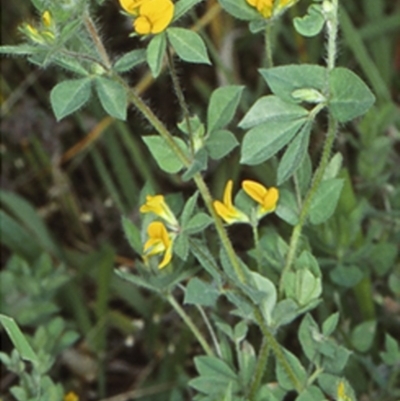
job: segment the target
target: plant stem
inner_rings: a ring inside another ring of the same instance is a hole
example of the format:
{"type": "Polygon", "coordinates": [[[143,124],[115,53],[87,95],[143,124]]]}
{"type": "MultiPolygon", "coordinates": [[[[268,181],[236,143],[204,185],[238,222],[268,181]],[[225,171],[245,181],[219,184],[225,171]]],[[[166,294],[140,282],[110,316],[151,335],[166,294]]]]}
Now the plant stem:
{"type": "Polygon", "coordinates": [[[110,70],[112,66],[110,59],[97,31],[96,27],[87,10],[86,10],[84,14],[84,18],[83,18],[85,26],[92,39],[97,50],[107,70],[110,70]]]}
{"type": "Polygon", "coordinates": [[[205,353],[209,356],[213,356],[214,354],[212,350],[204,337],[198,329],[190,317],[186,313],[184,310],[176,300],[171,293],[166,294],[166,298],[171,305],[192,332],[202,347],[205,353]]]}
{"type": "Polygon", "coordinates": [[[302,391],[303,387],[302,383],[300,382],[288,361],[285,356],[280,345],[265,323],[262,315],[258,308],[254,306],[253,313],[263,335],[265,340],[269,346],[272,350],[276,358],[278,363],[280,363],[285,372],[292,383],[296,391],[300,393],[302,391]]]}
{"type": "Polygon", "coordinates": [[[249,400],[251,401],[255,400],[256,395],[261,383],[262,378],[267,364],[270,348],[266,337],[263,337],[262,343],[261,345],[253,379],[250,387],[249,396],[249,400]]]}
{"type": "Polygon", "coordinates": [[[274,63],[273,62],[272,41],[272,37],[271,39],[272,33],[272,21],[268,21],[265,28],[264,35],[265,48],[266,64],[266,68],[272,68],[274,63]]]}
{"type": "MultiPolygon", "coordinates": [[[[315,172],[311,185],[307,193],[299,216],[299,220],[293,230],[290,241],[288,254],[287,255],[285,265],[283,269],[279,285],[279,292],[281,298],[283,296],[284,282],[286,274],[290,271],[295,258],[302,229],[306,221],[313,198],[323,178],[324,173],[329,161],[330,156],[338,128],[338,121],[329,113],[328,122],[328,130],[322,153],[320,164],[315,172]]],[[[327,53],[327,74],[335,67],[337,47],[338,21],[337,13],[338,5],[338,0],[332,0],[330,4],[332,8],[327,19],[327,30],[328,36],[327,53]]]]}
{"type": "Polygon", "coordinates": [[[251,224],[253,233],[254,245],[256,253],[258,270],[262,269],[261,268],[262,262],[262,254],[260,246],[259,236],[258,229],[258,222],[256,219],[256,222],[251,224]]]}
{"type": "Polygon", "coordinates": [[[172,81],[180,106],[183,112],[184,117],[187,128],[189,134],[190,142],[191,153],[194,154],[194,142],[193,133],[190,121],[190,114],[189,109],[182,90],[176,70],[169,42],[167,42],[167,51],[166,49],[168,65],[172,81]]]}

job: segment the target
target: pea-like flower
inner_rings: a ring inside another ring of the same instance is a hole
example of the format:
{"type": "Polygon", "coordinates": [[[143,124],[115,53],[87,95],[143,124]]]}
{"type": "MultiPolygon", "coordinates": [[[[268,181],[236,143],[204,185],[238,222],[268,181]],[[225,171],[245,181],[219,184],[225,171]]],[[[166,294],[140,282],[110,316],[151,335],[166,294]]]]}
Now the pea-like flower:
{"type": "Polygon", "coordinates": [[[140,213],[147,213],[151,212],[162,218],[171,228],[178,228],[179,224],[174,214],[171,210],[168,205],[165,201],[164,195],[157,195],[153,196],[149,195],[146,198],[146,203],[140,207],[140,213]]]}
{"type": "Polygon", "coordinates": [[[341,380],[340,381],[337,388],[337,400],[340,401],[351,401],[351,397],[349,397],[346,393],[345,383],[341,380]]]}
{"type": "Polygon", "coordinates": [[[135,31],[140,35],[156,34],[160,33],[166,29],[172,21],[174,13],[174,3],[170,0],[120,0],[120,4],[123,9],[130,14],[136,17],[133,24],[135,31]]]}
{"type": "Polygon", "coordinates": [[[231,224],[241,222],[249,222],[248,216],[243,212],[234,206],[232,202],[232,197],[233,181],[229,180],[226,185],[224,191],[223,198],[223,202],[217,200],[212,203],[216,212],[227,224],[231,224]]]}
{"type": "Polygon", "coordinates": [[[274,12],[274,10],[279,11],[294,4],[298,0],[246,0],[249,5],[256,8],[259,13],[266,19],[271,18],[274,12]],[[278,3],[274,7],[274,2],[278,3]]]}
{"type": "Polygon", "coordinates": [[[259,204],[259,208],[257,214],[259,218],[266,214],[272,212],[276,209],[277,203],[279,199],[279,191],[276,187],[267,188],[261,184],[257,182],[250,180],[244,180],[242,183],[242,187],[245,192],[248,195],[259,204]]]}
{"type": "Polygon", "coordinates": [[[170,263],[172,256],[173,239],[172,235],[168,232],[164,224],[158,221],[153,221],[155,222],[150,223],[147,229],[147,233],[149,238],[144,245],[144,259],[147,263],[148,257],[164,253],[163,260],[157,265],[160,270],[170,263]]]}

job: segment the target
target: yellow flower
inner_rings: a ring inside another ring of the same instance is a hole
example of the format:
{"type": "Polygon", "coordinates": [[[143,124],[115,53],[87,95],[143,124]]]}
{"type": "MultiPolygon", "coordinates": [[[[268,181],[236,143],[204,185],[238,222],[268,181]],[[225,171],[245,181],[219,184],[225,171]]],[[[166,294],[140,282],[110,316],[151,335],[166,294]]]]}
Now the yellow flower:
{"type": "Polygon", "coordinates": [[[134,29],[139,35],[158,34],[166,29],[172,20],[174,13],[174,5],[171,0],[145,0],[140,6],[137,13],[138,15],[134,22],[134,29]]]}
{"type": "Polygon", "coordinates": [[[246,0],[249,5],[256,8],[259,13],[266,19],[271,18],[275,10],[279,11],[290,6],[294,4],[298,0],[246,0]],[[275,1],[278,4],[274,5],[275,1]]]}
{"type": "Polygon", "coordinates": [[[43,24],[47,27],[51,27],[50,26],[52,22],[52,18],[50,12],[46,10],[42,15],[42,20],[43,24]]]}
{"type": "Polygon", "coordinates": [[[71,391],[69,392],[64,396],[63,401],[79,401],[79,398],[76,393],[75,393],[71,391]]]}
{"type": "Polygon", "coordinates": [[[144,246],[144,258],[146,262],[148,257],[162,253],[164,253],[164,257],[157,267],[160,269],[164,268],[171,260],[172,256],[172,252],[173,240],[167,230],[163,223],[156,221],[149,224],[147,231],[149,238],[144,246]]]}
{"type": "Polygon", "coordinates": [[[149,195],[146,198],[146,203],[140,207],[140,213],[147,213],[151,212],[162,218],[173,228],[178,228],[179,226],[178,222],[175,216],[165,201],[164,196],[162,195],[157,195],[153,196],[149,195]]]}
{"type": "Polygon", "coordinates": [[[223,198],[223,202],[217,200],[212,203],[216,212],[227,224],[232,224],[238,222],[249,222],[248,216],[238,209],[232,205],[232,195],[233,181],[229,180],[225,187],[223,198]]]}
{"type": "Polygon", "coordinates": [[[266,214],[275,210],[279,197],[279,192],[277,188],[273,187],[268,189],[261,184],[257,182],[249,180],[242,181],[242,187],[245,192],[254,200],[259,203],[259,207],[258,216],[262,216],[266,214]]]}

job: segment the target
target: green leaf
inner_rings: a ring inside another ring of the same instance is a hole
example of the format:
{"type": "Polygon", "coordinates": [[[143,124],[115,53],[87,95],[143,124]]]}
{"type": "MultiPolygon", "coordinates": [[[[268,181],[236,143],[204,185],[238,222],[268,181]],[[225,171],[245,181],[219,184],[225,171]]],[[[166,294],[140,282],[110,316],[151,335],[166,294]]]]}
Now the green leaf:
{"type": "Polygon", "coordinates": [[[322,6],[317,4],[313,4],[308,7],[307,14],[302,17],[296,17],[293,21],[296,31],[302,35],[307,37],[311,37],[315,36],[320,33],[323,28],[325,21],[324,14],[323,16],[322,6]]]}
{"type": "Polygon", "coordinates": [[[140,231],[137,227],[131,220],[124,216],[122,216],[122,224],[125,235],[131,247],[140,255],[142,252],[143,248],[141,238],[140,231]]]}
{"type": "Polygon", "coordinates": [[[221,282],[221,276],[219,271],[219,267],[216,261],[213,256],[208,249],[200,240],[190,239],[190,251],[195,257],[204,269],[219,283],[221,282]]]}
{"type": "Polygon", "coordinates": [[[376,331],[376,323],[375,319],[370,321],[365,321],[359,324],[352,330],[351,335],[351,341],[354,348],[358,351],[362,353],[367,352],[371,347],[373,343],[376,331]]]}
{"type": "Polygon", "coordinates": [[[214,286],[199,279],[196,277],[190,280],[186,288],[184,300],[184,304],[202,305],[203,306],[215,307],[219,294],[218,290],[214,286]]]}
{"type": "Polygon", "coordinates": [[[215,131],[212,131],[208,137],[205,143],[206,148],[209,155],[213,160],[218,160],[222,158],[231,152],[239,143],[236,138],[234,134],[227,130],[219,130],[215,131]]]}
{"type": "Polygon", "coordinates": [[[308,151],[309,140],[311,131],[312,122],[310,121],[304,125],[299,133],[288,146],[280,162],[278,167],[277,178],[277,185],[281,185],[295,173],[302,163],[308,151]]]}
{"type": "Polygon", "coordinates": [[[260,20],[261,16],[255,8],[250,6],[246,1],[230,0],[219,0],[219,2],[224,9],[229,13],[235,17],[241,20],[251,21],[254,20],[260,20]]]}
{"type": "Polygon", "coordinates": [[[346,288],[352,288],[361,281],[364,275],[360,269],[356,266],[346,266],[340,265],[331,270],[329,274],[331,279],[334,283],[346,288]]]}
{"type": "MultiPolygon", "coordinates": [[[[292,369],[295,376],[300,383],[305,383],[307,376],[306,372],[304,368],[296,356],[287,350],[283,349],[285,359],[292,369]]],[[[283,363],[278,362],[276,366],[276,374],[279,385],[284,389],[288,391],[295,388],[294,384],[288,375],[282,364],[283,363]]]]}
{"type": "Polygon", "coordinates": [[[338,175],[341,168],[342,167],[343,157],[341,153],[337,152],[331,159],[328,164],[324,172],[323,179],[324,180],[336,178],[337,174],[338,175]]]}
{"type": "Polygon", "coordinates": [[[323,339],[320,333],[318,325],[310,314],[306,314],[302,320],[298,332],[298,336],[302,349],[308,360],[314,363],[317,363],[318,347],[319,344],[323,339]]]}
{"type": "Polygon", "coordinates": [[[314,197],[311,203],[310,211],[309,215],[311,224],[320,224],[324,222],[330,218],[333,214],[336,208],[340,195],[343,185],[343,179],[333,178],[335,179],[331,179],[323,181],[318,188],[314,197]]]}
{"type": "Polygon", "coordinates": [[[390,269],[394,267],[398,256],[398,247],[396,244],[388,242],[382,242],[372,246],[371,252],[368,258],[368,262],[372,267],[374,271],[377,275],[381,277],[388,273],[390,269]]]}
{"type": "Polygon", "coordinates": [[[181,226],[184,227],[186,226],[194,211],[197,204],[199,193],[197,190],[186,202],[181,215],[180,218],[181,226]]]}
{"type": "Polygon", "coordinates": [[[183,227],[182,228],[185,232],[191,235],[204,231],[209,225],[213,223],[213,219],[208,215],[205,213],[199,212],[201,213],[198,213],[190,219],[188,223],[183,227]]]}
{"type": "Polygon", "coordinates": [[[308,189],[311,182],[312,166],[311,159],[309,155],[310,154],[306,154],[299,168],[296,172],[296,174],[300,191],[300,193],[304,196],[306,193],[308,189]]]}
{"type": "Polygon", "coordinates": [[[25,259],[31,261],[35,260],[39,256],[42,251],[34,236],[30,233],[18,222],[7,214],[2,210],[0,210],[0,225],[1,231],[0,242],[14,252],[21,256],[25,259]]]}
{"type": "Polygon", "coordinates": [[[237,380],[237,374],[231,369],[227,363],[220,359],[216,357],[210,356],[199,356],[194,358],[194,362],[198,373],[202,376],[219,376],[225,378],[225,380],[237,380]]]}
{"type": "Polygon", "coordinates": [[[146,60],[146,50],[144,49],[136,49],[125,54],[116,61],[114,65],[114,69],[118,72],[126,72],[132,69],[138,65],[145,62],[146,60]]]}
{"type": "Polygon", "coordinates": [[[399,364],[400,360],[400,352],[399,345],[393,337],[388,334],[385,334],[385,352],[380,352],[380,357],[382,358],[383,362],[390,366],[394,365],[399,364]]]}
{"type": "Polygon", "coordinates": [[[294,226],[298,223],[299,215],[299,207],[297,201],[293,192],[283,188],[280,192],[278,204],[275,213],[276,215],[289,224],[294,226]]]}
{"type": "Polygon", "coordinates": [[[14,346],[17,350],[23,359],[31,362],[35,364],[38,363],[38,358],[37,356],[14,320],[14,319],[4,315],[0,314],[0,322],[4,328],[12,342],[14,346]]]}
{"type": "Polygon", "coordinates": [[[51,105],[57,120],[58,121],[79,109],[89,100],[91,93],[91,78],[80,78],[82,79],[67,80],[63,81],[55,86],[50,93],[50,97],[51,105]]]}
{"type": "Polygon", "coordinates": [[[291,121],[273,121],[261,124],[249,130],[244,137],[241,149],[241,157],[240,162],[241,164],[254,165],[259,164],[267,160],[273,156],[288,143],[296,135],[307,120],[302,118],[291,121]]]}
{"type": "Polygon", "coordinates": [[[323,323],[322,327],[322,331],[324,335],[324,336],[328,337],[329,336],[333,333],[336,328],[339,321],[340,314],[337,312],[328,317],[323,323]]]}
{"type": "Polygon", "coordinates": [[[113,80],[99,76],[95,80],[97,94],[102,105],[105,111],[111,116],[122,120],[126,120],[127,108],[127,93],[125,88],[119,83],[113,80]]]}
{"type": "Polygon", "coordinates": [[[334,117],[340,122],[344,122],[349,121],[364,114],[375,102],[375,97],[365,83],[354,73],[348,69],[339,67],[331,71],[329,75],[329,82],[330,94],[329,109],[334,117]]]}
{"type": "Polygon", "coordinates": [[[267,278],[256,272],[251,272],[252,281],[255,288],[264,293],[263,298],[259,305],[261,313],[262,313],[267,324],[270,325],[271,321],[271,315],[277,301],[277,292],[274,284],[267,278]]]}
{"type": "Polygon", "coordinates": [[[150,68],[152,74],[154,78],[158,77],[161,71],[165,52],[166,50],[167,42],[165,33],[160,33],[162,34],[155,35],[151,40],[147,47],[146,54],[148,64],[150,68]]]}
{"type": "Polygon", "coordinates": [[[22,44],[20,45],[8,45],[0,46],[0,54],[19,55],[21,56],[30,55],[37,52],[38,51],[37,47],[26,44],[22,44]]]}
{"type": "Polygon", "coordinates": [[[326,399],[324,395],[318,387],[314,386],[311,386],[306,389],[300,393],[300,394],[296,399],[295,401],[322,401],[326,399]]]}
{"type": "MultiPolygon", "coordinates": [[[[144,136],[143,139],[160,168],[164,171],[171,174],[179,172],[184,166],[182,162],[177,158],[175,154],[163,138],[157,135],[152,136],[144,136]]],[[[177,137],[174,137],[174,141],[181,149],[185,154],[188,151],[187,146],[183,140],[177,137]]]]}
{"type": "Polygon", "coordinates": [[[239,123],[239,127],[245,129],[251,128],[260,124],[275,121],[289,121],[299,119],[308,116],[308,111],[299,105],[286,101],[274,95],[270,95],[259,98],[256,102],[250,109],[239,123]]]}
{"type": "Polygon", "coordinates": [[[210,133],[215,130],[221,129],[231,121],[235,113],[241,97],[242,92],[244,87],[242,86],[230,85],[232,86],[227,86],[221,87],[213,91],[209,103],[207,111],[207,131],[210,133]]]}
{"type": "MultiPolygon", "coordinates": [[[[35,239],[29,242],[40,244],[43,249],[55,256],[61,257],[59,246],[55,243],[53,238],[42,219],[37,213],[33,206],[22,197],[11,192],[5,191],[0,191],[0,201],[3,207],[15,217],[26,229],[28,234],[33,236],[35,239]]],[[[22,241],[22,238],[18,239],[22,241]]],[[[2,235],[4,235],[3,231],[2,235]]]]}
{"type": "Polygon", "coordinates": [[[190,30],[183,28],[178,28],[175,27],[167,29],[168,38],[172,46],[180,58],[185,61],[195,63],[200,63],[211,64],[211,63],[207,54],[207,50],[204,42],[200,35],[190,30]]]}
{"type": "Polygon", "coordinates": [[[325,93],[327,89],[327,78],[328,74],[326,68],[316,65],[303,64],[301,65],[290,65],[277,67],[266,69],[260,69],[259,71],[267,83],[274,94],[290,102],[296,102],[296,99],[292,95],[293,92],[300,89],[315,89],[321,93],[325,93]]]}
{"type": "Polygon", "coordinates": [[[173,243],[173,253],[175,254],[181,259],[185,261],[187,260],[189,253],[189,241],[188,236],[184,233],[180,233],[173,243]]]}
{"type": "Polygon", "coordinates": [[[87,76],[89,75],[89,72],[83,67],[81,62],[75,57],[66,55],[59,53],[55,53],[57,54],[52,55],[52,61],[59,66],[75,73],[80,75],[87,76]]]}
{"type": "Polygon", "coordinates": [[[296,302],[292,299],[284,299],[276,304],[272,314],[272,320],[271,327],[278,328],[289,323],[295,319],[298,315],[299,308],[296,302]]]}
{"type": "Polygon", "coordinates": [[[204,0],[180,0],[175,3],[174,16],[172,22],[174,22],[180,18],[198,4],[204,0]]]}

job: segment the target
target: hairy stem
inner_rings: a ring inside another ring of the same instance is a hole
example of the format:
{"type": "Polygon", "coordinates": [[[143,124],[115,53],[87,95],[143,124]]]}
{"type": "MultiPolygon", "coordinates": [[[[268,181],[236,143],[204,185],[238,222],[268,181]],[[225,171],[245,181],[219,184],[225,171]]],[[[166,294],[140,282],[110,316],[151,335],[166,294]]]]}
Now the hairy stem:
{"type": "Polygon", "coordinates": [[[260,349],[258,358],[253,379],[250,388],[248,400],[252,401],[256,399],[255,398],[259,389],[262,379],[267,363],[270,349],[269,344],[266,337],[263,337],[262,343],[260,349]]]}
{"type": "Polygon", "coordinates": [[[112,66],[110,59],[105,48],[94,23],[87,10],[86,10],[84,14],[84,18],[83,18],[86,29],[90,35],[97,50],[107,70],[110,70],[112,66]]]}
{"type": "Polygon", "coordinates": [[[182,110],[187,128],[189,134],[190,142],[190,146],[192,154],[194,154],[194,150],[193,135],[192,129],[190,121],[190,114],[188,106],[184,96],[182,88],[180,84],[179,80],[174,63],[173,56],[171,50],[169,42],[167,45],[167,52],[166,50],[167,55],[168,65],[172,81],[180,106],[182,110]]]}
{"type": "Polygon", "coordinates": [[[286,357],[284,354],[280,345],[265,323],[262,315],[258,308],[254,307],[253,309],[253,313],[263,335],[265,339],[275,356],[278,362],[282,367],[287,375],[289,379],[292,383],[296,391],[300,393],[303,388],[302,384],[296,375],[286,357]]]}
{"type": "MultiPolygon", "coordinates": [[[[302,230],[307,218],[312,201],[323,178],[324,173],[329,161],[333,145],[338,129],[338,121],[329,113],[328,126],[328,130],[322,153],[320,164],[314,174],[311,186],[307,193],[301,209],[298,222],[294,228],[290,240],[289,249],[284,267],[282,273],[279,286],[279,292],[281,298],[283,295],[285,275],[289,272],[296,256],[299,240],[301,236],[302,230]]],[[[337,19],[338,0],[332,0],[330,4],[331,8],[326,24],[328,36],[327,53],[327,72],[331,71],[335,66],[335,62],[337,50],[338,18],[337,19]]]]}

